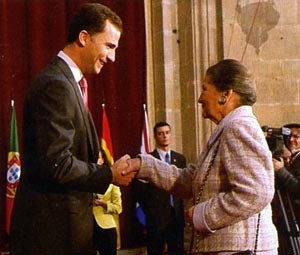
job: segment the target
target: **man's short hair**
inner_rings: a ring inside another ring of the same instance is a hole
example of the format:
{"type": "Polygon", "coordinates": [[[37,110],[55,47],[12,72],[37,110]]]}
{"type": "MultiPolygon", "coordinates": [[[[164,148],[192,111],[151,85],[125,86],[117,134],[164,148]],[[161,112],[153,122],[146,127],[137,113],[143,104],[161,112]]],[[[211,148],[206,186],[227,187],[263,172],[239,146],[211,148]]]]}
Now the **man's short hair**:
{"type": "Polygon", "coordinates": [[[284,127],[289,128],[300,128],[300,123],[291,123],[284,125],[284,127]]]}
{"type": "Polygon", "coordinates": [[[157,134],[157,130],[159,127],[168,126],[170,129],[171,131],[171,126],[166,122],[157,122],[154,127],[153,130],[155,136],[157,134]]]}
{"type": "Polygon", "coordinates": [[[85,30],[91,35],[98,33],[102,33],[105,28],[106,24],[106,20],[108,20],[114,25],[122,32],[122,27],[123,27],[121,18],[114,12],[106,6],[98,3],[85,3],[78,11],[73,18],[72,22],[70,23],[67,40],[67,43],[71,43],[75,41],[78,37],[80,31],[85,30]]]}

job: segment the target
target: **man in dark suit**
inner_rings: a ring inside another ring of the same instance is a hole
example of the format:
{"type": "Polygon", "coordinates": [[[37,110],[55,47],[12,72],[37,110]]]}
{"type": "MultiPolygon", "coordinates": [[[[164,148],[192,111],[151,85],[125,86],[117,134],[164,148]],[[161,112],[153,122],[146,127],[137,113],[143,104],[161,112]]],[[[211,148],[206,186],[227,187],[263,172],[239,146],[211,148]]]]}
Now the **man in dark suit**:
{"type": "Polygon", "coordinates": [[[99,149],[98,138],[88,107],[84,105],[83,94],[79,85],[84,73],[93,73],[98,74],[105,63],[115,60],[115,53],[122,30],[122,23],[119,17],[107,7],[100,4],[85,4],[75,16],[70,26],[66,45],[45,69],[41,71],[34,80],[25,101],[23,120],[23,142],[24,148],[22,162],[23,169],[15,200],[12,218],[10,242],[12,255],[84,255],[93,254],[93,216],[92,211],[93,193],[104,193],[110,183],[122,185],[128,185],[133,176],[128,177],[122,176],[121,171],[127,164],[128,156],[124,156],[111,167],[97,165],[99,149]]]}
{"type": "MultiPolygon", "coordinates": [[[[184,208],[182,200],[172,196],[165,191],[156,187],[153,184],[137,181],[135,183],[138,192],[137,197],[146,218],[147,242],[147,247],[148,255],[159,255],[163,254],[174,255],[184,255],[184,208]]],[[[170,161],[166,163],[175,165],[180,168],[186,168],[186,160],[183,155],[170,149],[171,129],[170,125],[165,122],[157,122],[154,128],[154,137],[156,141],[157,148],[151,152],[153,156],[164,161],[170,161]]]]}

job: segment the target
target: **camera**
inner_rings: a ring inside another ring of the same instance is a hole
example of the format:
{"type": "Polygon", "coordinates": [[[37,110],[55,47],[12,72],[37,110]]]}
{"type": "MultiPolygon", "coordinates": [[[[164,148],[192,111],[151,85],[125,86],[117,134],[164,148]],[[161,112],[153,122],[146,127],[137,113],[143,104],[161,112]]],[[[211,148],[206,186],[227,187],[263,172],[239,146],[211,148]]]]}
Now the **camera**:
{"type": "Polygon", "coordinates": [[[279,128],[274,128],[266,126],[262,126],[262,129],[265,133],[266,131],[266,140],[268,144],[268,146],[274,158],[280,158],[281,154],[282,155],[285,143],[285,139],[291,134],[291,130],[290,129],[285,127],[279,128]]]}

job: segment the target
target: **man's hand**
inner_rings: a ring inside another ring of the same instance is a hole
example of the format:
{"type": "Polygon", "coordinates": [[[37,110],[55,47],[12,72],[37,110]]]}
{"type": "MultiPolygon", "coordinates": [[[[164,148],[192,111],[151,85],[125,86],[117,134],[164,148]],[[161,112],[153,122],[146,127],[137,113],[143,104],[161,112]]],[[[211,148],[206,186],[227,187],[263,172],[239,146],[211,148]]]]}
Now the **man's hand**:
{"type": "Polygon", "coordinates": [[[280,169],[284,167],[284,163],[283,158],[280,158],[280,162],[278,159],[272,158],[274,170],[276,172],[280,169]]]}
{"type": "Polygon", "coordinates": [[[141,166],[141,159],[139,158],[135,158],[133,159],[128,159],[127,162],[127,166],[126,168],[122,170],[122,175],[125,176],[130,175],[134,173],[134,175],[138,172],[141,166]]]}
{"type": "Polygon", "coordinates": [[[119,186],[125,186],[129,185],[136,174],[136,172],[131,172],[127,174],[125,174],[122,172],[123,170],[128,168],[129,166],[130,155],[125,155],[123,156],[115,162],[115,164],[111,167],[112,173],[112,183],[119,186]]]}

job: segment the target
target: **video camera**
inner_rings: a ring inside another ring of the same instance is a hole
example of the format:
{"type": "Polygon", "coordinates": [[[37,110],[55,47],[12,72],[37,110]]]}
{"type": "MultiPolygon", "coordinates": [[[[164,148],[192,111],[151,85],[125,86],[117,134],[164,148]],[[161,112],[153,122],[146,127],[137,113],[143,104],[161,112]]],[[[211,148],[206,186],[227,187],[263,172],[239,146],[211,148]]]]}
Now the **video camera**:
{"type": "Polygon", "coordinates": [[[268,144],[269,148],[273,155],[273,157],[278,158],[282,155],[284,146],[285,139],[290,135],[291,131],[289,128],[281,127],[283,128],[274,128],[266,126],[262,126],[262,129],[265,133],[266,131],[266,140],[268,144]]]}

